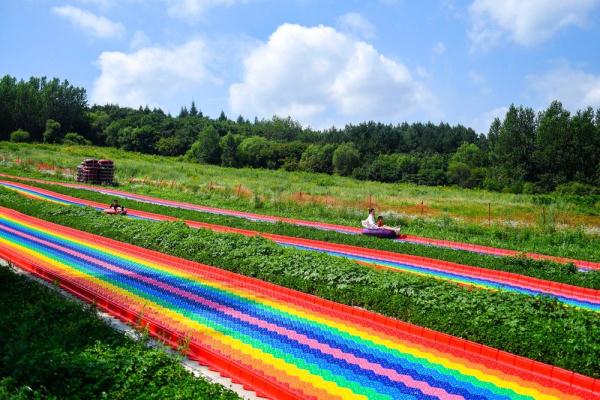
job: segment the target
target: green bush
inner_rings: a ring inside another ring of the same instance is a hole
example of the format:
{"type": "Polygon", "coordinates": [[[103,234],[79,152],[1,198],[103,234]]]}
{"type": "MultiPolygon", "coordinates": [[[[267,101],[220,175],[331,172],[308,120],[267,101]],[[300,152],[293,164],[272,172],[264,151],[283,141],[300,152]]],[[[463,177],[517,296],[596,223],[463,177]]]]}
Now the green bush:
{"type": "Polygon", "coordinates": [[[322,145],[313,144],[308,146],[302,154],[299,164],[299,168],[303,171],[325,173],[332,173],[333,169],[332,160],[336,146],[328,144],[322,145]]]}
{"type": "Polygon", "coordinates": [[[19,130],[13,131],[10,135],[10,141],[13,142],[20,143],[25,142],[29,142],[31,141],[31,137],[30,133],[24,130],[20,129],[19,130]]]}
{"type": "Polygon", "coordinates": [[[167,354],[159,348],[149,348],[145,336],[138,343],[114,330],[97,317],[93,308],[88,306],[82,308],[80,303],[68,300],[56,292],[20,275],[16,275],[5,267],[0,267],[0,398],[23,399],[99,399],[238,399],[234,393],[218,385],[196,378],[185,370],[179,363],[180,359],[167,354]]]}
{"type": "Polygon", "coordinates": [[[189,160],[192,161],[201,163],[218,164],[220,160],[221,152],[219,145],[220,137],[218,133],[213,126],[208,126],[198,135],[198,139],[191,147],[186,154],[189,160]]]}
{"type": "Polygon", "coordinates": [[[46,122],[46,128],[43,134],[43,139],[45,143],[62,143],[63,136],[61,133],[61,125],[59,122],[49,118],[46,122]]]}
{"type": "Polygon", "coordinates": [[[600,195],[600,187],[588,184],[577,182],[571,182],[564,184],[558,185],[556,189],[556,193],[563,195],[567,195],[588,196],[600,195]]]}
{"type": "Polygon", "coordinates": [[[65,134],[63,141],[64,144],[77,145],[91,145],[91,142],[80,135],[76,133],[72,132],[65,134]]]}
{"type": "Polygon", "coordinates": [[[355,168],[359,165],[360,159],[360,153],[352,143],[343,143],[338,146],[334,152],[332,157],[332,161],[334,172],[340,175],[345,176],[349,176],[355,168]]]}
{"type": "Polygon", "coordinates": [[[487,162],[487,156],[476,144],[465,142],[459,147],[454,155],[450,159],[447,171],[449,182],[457,184],[462,187],[470,188],[479,187],[487,174],[487,170],[484,168],[487,162]]]}
{"type": "Polygon", "coordinates": [[[156,143],[155,148],[158,154],[168,156],[174,156],[184,154],[186,149],[186,144],[180,137],[174,136],[169,137],[161,137],[156,143]]]}

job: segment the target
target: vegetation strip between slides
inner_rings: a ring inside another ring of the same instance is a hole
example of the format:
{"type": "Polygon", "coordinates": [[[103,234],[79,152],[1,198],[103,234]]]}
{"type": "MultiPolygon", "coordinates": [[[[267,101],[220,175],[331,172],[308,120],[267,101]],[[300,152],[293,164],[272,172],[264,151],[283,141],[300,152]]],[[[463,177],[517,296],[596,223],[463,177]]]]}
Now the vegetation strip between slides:
{"type": "MultiPolygon", "coordinates": [[[[145,330],[137,332],[122,324],[90,305],[76,301],[63,290],[58,290],[55,284],[37,279],[31,274],[22,274],[20,269],[2,265],[0,269],[0,344],[0,398],[4,400],[47,399],[104,399],[217,400],[240,400],[239,396],[234,392],[187,371],[199,367],[174,351],[166,352],[164,347],[151,340],[145,330]]],[[[245,395],[249,392],[239,391],[245,395]]]]}
{"type": "MultiPolygon", "coordinates": [[[[219,232],[237,233],[248,236],[260,235],[282,245],[303,249],[322,252],[355,260],[360,263],[388,269],[432,277],[466,285],[492,290],[500,290],[532,295],[551,295],[568,305],[592,311],[600,312],[600,291],[552,282],[511,273],[473,267],[426,258],[358,247],[290,237],[191,221],[185,221],[188,226],[195,228],[204,228],[219,232]]],[[[24,184],[6,181],[0,181],[1,186],[14,190],[26,196],[65,205],[80,205],[101,209],[105,208],[103,204],[87,200],[80,199],[24,184]]],[[[128,209],[128,215],[135,218],[163,221],[177,220],[173,217],[141,211],[128,209]]]]}
{"type": "MultiPolygon", "coordinates": [[[[78,184],[22,177],[0,173],[0,177],[40,183],[45,184],[57,185],[96,192],[117,197],[153,204],[215,214],[244,218],[249,220],[275,223],[279,222],[348,234],[359,234],[362,229],[354,227],[319,222],[272,216],[199,205],[191,203],[168,200],[109,188],[78,184]]],[[[403,235],[398,241],[473,252],[497,256],[516,256],[521,254],[519,251],[466,243],[421,237],[412,235],[403,235]]],[[[546,260],[563,263],[573,263],[580,269],[587,269],[600,270],[600,263],[591,261],[579,260],[534,253],[526,253],[527,257],[538,260],[546,260]]]]}
{"type": "Polygon", "coordinates": [[[170,337],[172,345],[183,339],[187,340],[191,355],[201,358],[210,353],[215,368],[219,368],[218,360],[227,360],[232,368],[223,372],[234,377],[246,374],[246,385],[261,384],[257,391],[277,398],[442,398],[446,399],[479,398],[505,399],[518,398],[554,399],[592,398],[600,391],[600,381],[422,328],[211,267],[57,225],[2,208],[0,212],[0,247],[3,257],[39,275],[53,278],[110,311],[120,310],[119,316],[134,321],[140,318],[155,322],[153,333],[170,337]]]}

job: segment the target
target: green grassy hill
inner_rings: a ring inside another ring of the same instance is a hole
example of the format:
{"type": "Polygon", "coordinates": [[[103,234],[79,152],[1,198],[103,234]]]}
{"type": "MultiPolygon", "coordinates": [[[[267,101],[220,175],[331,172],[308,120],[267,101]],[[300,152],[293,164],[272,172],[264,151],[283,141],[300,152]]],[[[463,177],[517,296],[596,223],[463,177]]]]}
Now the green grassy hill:
{"type": "Polygon", "coordinates": [[[85,157],[108,158],[116,161],[118,182],[124,189],[180,200],[263,213],[356,225],[366,214],[365,208],[372,204],[385,216],[388,224],[402,223],[408,233],[560,255],[600,260],[600,198],[552,195],[519,195],[446,187],[431,187],[408,184],[389,184],[359,181],[349,178],[320,174],[252,169],[236,169],[190,163],[177,158],[152,156],[99,147],[15,144],[3,142],[0,146],[0,162],[4,171],[31,176],[41,176],[72,180],[76,165],[85,157]]]}

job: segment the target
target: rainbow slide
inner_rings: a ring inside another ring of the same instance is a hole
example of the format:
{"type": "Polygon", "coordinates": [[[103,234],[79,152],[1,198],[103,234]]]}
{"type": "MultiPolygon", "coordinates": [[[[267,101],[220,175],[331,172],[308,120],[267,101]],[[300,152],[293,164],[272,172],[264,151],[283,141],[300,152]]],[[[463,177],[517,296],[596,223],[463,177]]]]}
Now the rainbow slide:
{"type": "Polygon", "coordinates": [[[0,257],[46,280],[57,282],[68,291],[125,321],[146,325],[151,333],[175,347],[185,342],[189,358],[195,359],[263,396],[276,399],[554,399],[591,399],[600,397],[600,380],[595,379],[430,330],[236,274],[50,223],[0,207],[0,257]]]}
{"type": "MultiPolygon", "coordinates": [[[[181,202],[153,197],[110,188],[79,184],[75,184],[14,176],[0,173],[0,176],[18,180],[57,185],[96,192],[104,194],[147,203],[196,211],[243,218],[254,221],[269,222],[274,223],[279,222],[348,234],[361,234],[361,228],[311,221],[265,215],[213,207],[203,206],[191,203],[181,202]]],[[[403,235],[398,241],[473,252],[497,256],[515,256],[523,253],[516,250],[505,249],[453,241],[428,238],[411,235],[403,235]]],[[[586,270],[591,269],[600,270],[600,262],[596,262],[532,253],[524,253],[527,257],[538,260],[548,260],[561,263],[572,263],[580,269],[586,270]]]]}
{"type": "MultiPolygon", "coordinates": [[[[525,276],[507,272],[474,267],[422,257],[407,255],[391,252],[279,235],[271,234],[192,221],[185,221],[190,227],[207,229],[224,233],[235,233],[247,236],[262,236],[281,245],[307,250],[316,251],[351,259],[363,264],[379,268],[431,277],[463,285],[467,285],[489,290],[499,290],[531,295],[549,295],[568,305],[600,313],[600,291],[525,276]]],[[[0,186],[16,191],[28,197],[52,202],[63,205],[87,206],[101,210],[105,207],[103,204],[69,196],[25,184],[0,180],[0,186]]],[[[129,209],[129,217],[159,221],[173,221],[178,219],[173,217],[129,209]]]]}

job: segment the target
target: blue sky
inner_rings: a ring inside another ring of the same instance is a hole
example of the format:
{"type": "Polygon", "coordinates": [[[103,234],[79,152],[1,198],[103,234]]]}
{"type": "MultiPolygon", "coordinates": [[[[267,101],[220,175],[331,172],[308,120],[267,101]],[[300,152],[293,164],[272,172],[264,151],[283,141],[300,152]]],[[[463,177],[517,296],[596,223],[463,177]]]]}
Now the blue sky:
{"type": "Polygon", "coordinates": [[[232,119],[240,114],[248,118],[290,115],[304,124],[319,128],[372,119],[386,122],[423,121],[462,123],[484,132],[494,116],[503,114],[509,103],[524,104],[541,110],[553,99],[561,100],[571,111],[587,106],[600,107],[600,0],[471,0],[467,1],[343,0],[0,0],[0,73],[27,79],[31,76],[59,77],[86,88],[90,103],[113,103],[135,107],[147,104],[177,114],[181,106],[195,102],[204,113],[215,117],[223,109],[232,119]]]}

